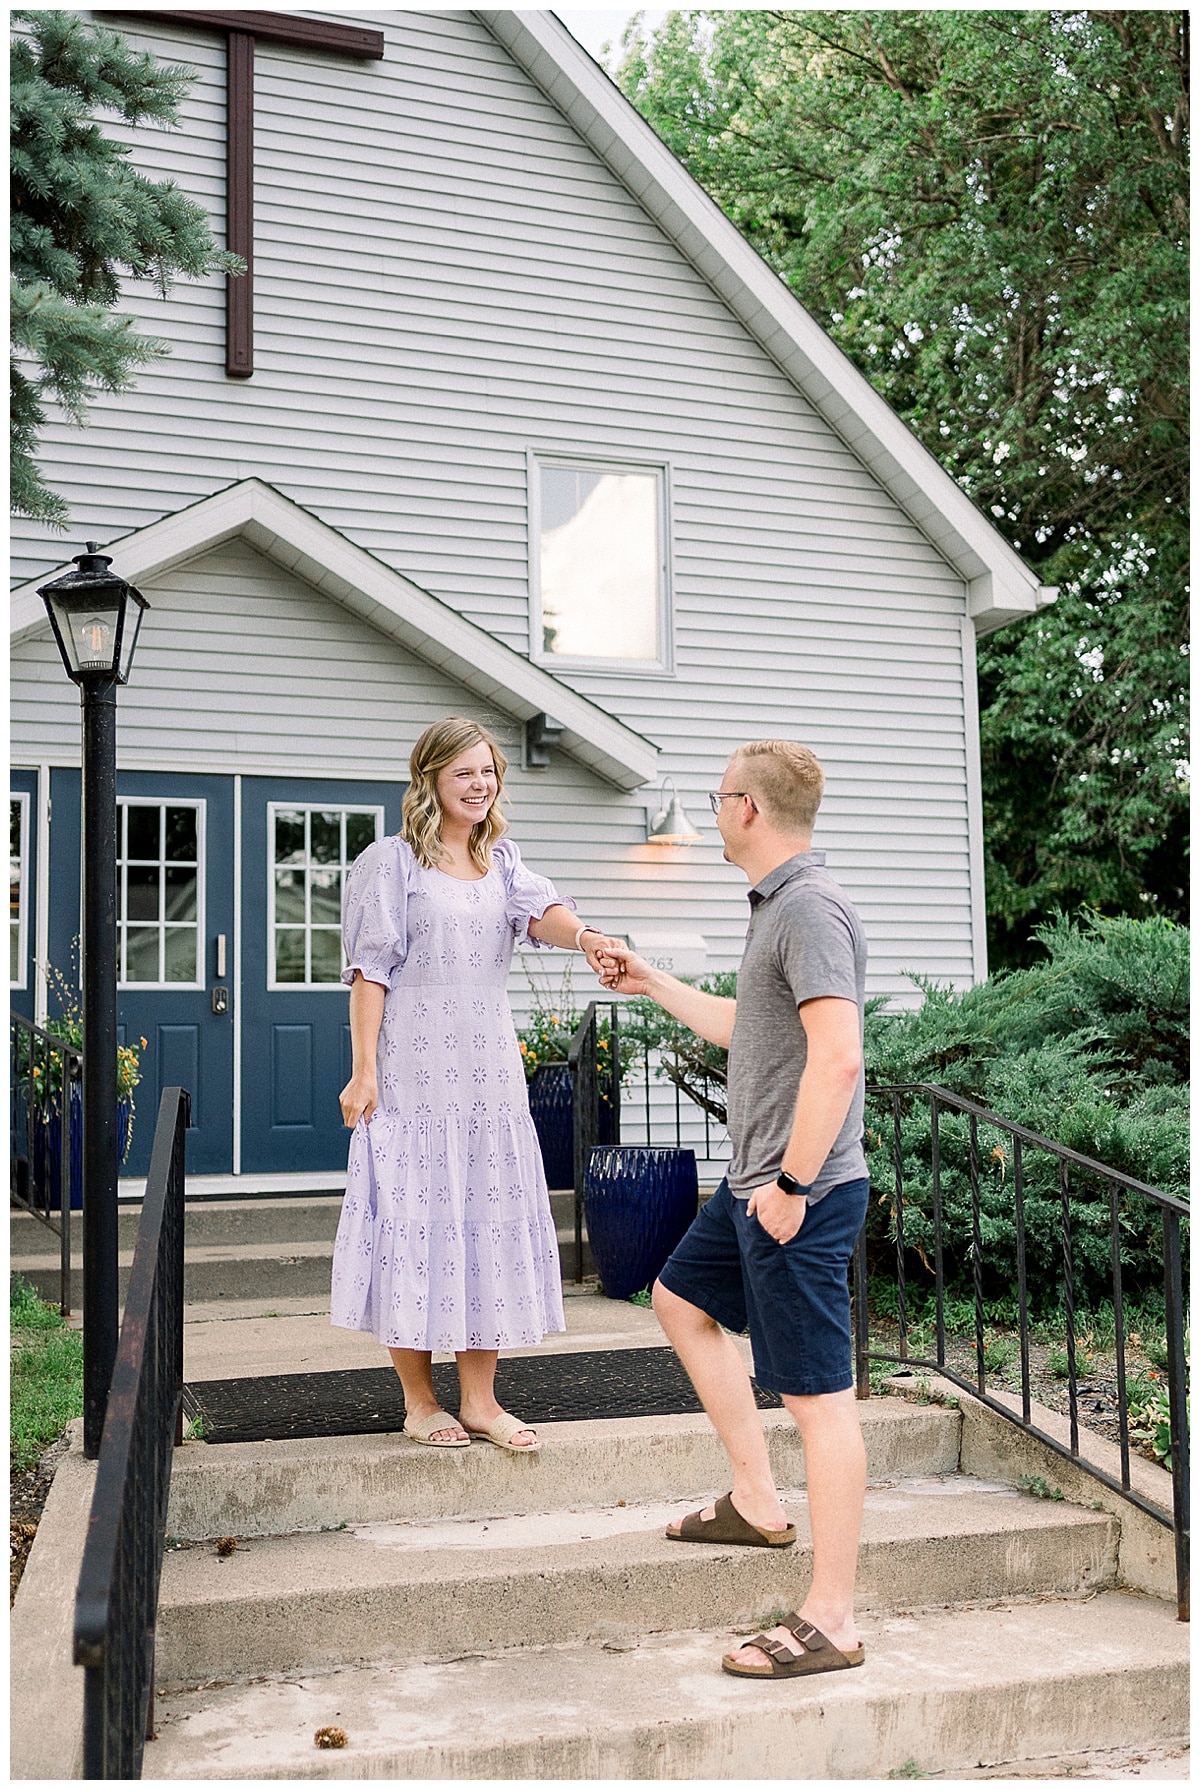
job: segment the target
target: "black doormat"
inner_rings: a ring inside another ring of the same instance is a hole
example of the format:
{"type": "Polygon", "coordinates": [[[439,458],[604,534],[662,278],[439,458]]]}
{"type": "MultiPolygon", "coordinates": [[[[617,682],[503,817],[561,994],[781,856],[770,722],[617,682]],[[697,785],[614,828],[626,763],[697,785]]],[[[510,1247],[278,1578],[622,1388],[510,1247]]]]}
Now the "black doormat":
{"type": "MultiPolygon", "coordinates": [[[[184,1409],[188,1417],[202,1419],[204,1440],[218,1443],[399,1432],[404,1418],[401,1388],[393,1369],[347,1370],[190,1383],[184,1387],[184,1409]]],[[[635,1348],[594,1352],[554,1353],[499,1361],[495,1387],[500,1403],[529,1423],[698,1413],[701,1405],[674,1351],[668,1348],[635,1348]]],[[[445,1409],[453,1413],[459,1408],[456,1366],[447,1362],[433,1366],[434,1388],[445,1409]]],[[[759,1408],[779,1408],[779,1396],[754,1386],[759,1408]]]]}

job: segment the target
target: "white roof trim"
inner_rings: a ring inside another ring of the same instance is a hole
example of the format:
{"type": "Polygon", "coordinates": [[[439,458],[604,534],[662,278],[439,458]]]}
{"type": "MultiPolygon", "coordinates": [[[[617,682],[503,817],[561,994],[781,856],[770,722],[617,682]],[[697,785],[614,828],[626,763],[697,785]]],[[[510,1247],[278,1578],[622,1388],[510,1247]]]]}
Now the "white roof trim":
{"type": "MultiPolygon", "coordinates": [[[[520,722],[544,711],[563,725],[562,747],[618,789],[631,790],[657,777],[657,746],[429,594],[259,479],[250,478],[108,545],[120,574],[136,584],[146,583],[229,539],[241,535],[256,549],[520,722]]],[[[37,588],[57,573],[46,574],[12,592],[11,644],[50,629],[37,588]]]]}
{"type": "Polygon", "coordinates": [[[476,16],[544,91],[843,440],[967,583],[968,612],[980,634],[1035,610],[1054,598],[1017,554],[736,229],[561,22],[548,11],[478,11],[476,16]]]}

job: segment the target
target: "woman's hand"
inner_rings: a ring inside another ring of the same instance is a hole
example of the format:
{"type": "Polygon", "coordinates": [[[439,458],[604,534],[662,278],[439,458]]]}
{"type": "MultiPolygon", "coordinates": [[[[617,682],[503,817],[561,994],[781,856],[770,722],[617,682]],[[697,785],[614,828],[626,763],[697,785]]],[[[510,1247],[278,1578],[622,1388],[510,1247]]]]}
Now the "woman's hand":
{"type": "Polygon", "coordinates": [[[378,1103],[377,1075],[373,1072],[364,1072],[352,1077],[340,1095],[340,1105],[345,1125],[353,1130],[361,1118],[369,1123],[378,1103]]]}
{"type": "Polygon", "coordinates": [[[603,978],[612,953],[616,951],[624,951],[628,949],[623,939],[609,937],[593,931],[587,931],[581,936],[580,945],[589,967],[597,977],[603,978]]]}
{"type": "Polygon", "coordinates": [[[650,993],[650,981],[654,974],[652,966],[635,952],[622,940],[599,940],[597,971],[605,988],[624,996],[646,995],[650,993]]]}

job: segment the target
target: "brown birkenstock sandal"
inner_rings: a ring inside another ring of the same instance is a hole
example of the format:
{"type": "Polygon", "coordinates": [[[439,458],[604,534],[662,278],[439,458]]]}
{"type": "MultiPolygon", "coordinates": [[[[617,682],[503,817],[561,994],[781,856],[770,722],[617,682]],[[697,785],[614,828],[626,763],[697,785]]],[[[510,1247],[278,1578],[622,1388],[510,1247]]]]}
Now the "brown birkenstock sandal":
{"type": "Polygon", "coordinates": [[[748,1522],[733,1505],[731,1495],[727,1494],[717,1501],[713,1518],[705,1521],[699,1511],[689,1515],[676,1527],[668,1527],[666,1534],[669,1539],[720,1544],[771,1547],[787,1547],[795,1543],[798,1534],[792,1524],[778,1531],[761,1528],[748,1522]]]}
{"type": "Polygon", "coordinates": [[[832,1644],[823,1633],[793,1613],[788,1613],[780,1623],[801,1643],[802,1653],[790,1648],[784,1643],[759,1634],[741,1645],[759,1648],[767,1657],[767,1664],[761,1667],[745,1665],[736,1661],[731,1653],[722,1658],[722,1668],[732,1675],[763,1679],[779,1679],[843,1670],[863,1665],[865,1657],[863,1645],[844,1652],[832,1644]]]}

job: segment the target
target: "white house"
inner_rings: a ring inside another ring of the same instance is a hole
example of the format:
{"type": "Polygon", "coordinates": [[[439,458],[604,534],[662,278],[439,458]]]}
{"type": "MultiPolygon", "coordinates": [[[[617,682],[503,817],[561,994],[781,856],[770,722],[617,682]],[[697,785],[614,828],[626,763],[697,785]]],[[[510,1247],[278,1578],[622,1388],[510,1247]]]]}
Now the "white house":
{"type": "Polygon", "coordinates": [[[462,711],[492,724],[513,761],[511,822],[524,853],[599,923],[714,970],[736,965],[746,914],[744,880],[724,863],[706,798],[739,740],[786,734],[814,747],[829,777],[817,842],[863,914],[875,991],[904,993],[909,969],[963,985],[986,973],[974,640],[1051,596],[822,332],[549,12],[103,13],[159,58],[197,69],[181,132],[137,131],[135,163],[206,203],[218,238],[253,249],[253,278],[227,297],[224,281],[127,289],[123,306],[172,348],[124,397],[98,401],[85,431],[55,422],[42,443],[45,472],[71,504],[71,539],[18,524],[13,612],[13,1002],[44,1011],[44,964],[66,967],[78,924],[79,716],[35,590],[91,538],[150,599],[131,682],[119,695],[124,1026],[147,1041],[146,1081],[194,1088],[193,1172],[335,1171],[346,1147],[335,1100],[349,1043],[336,932],[341,867],[378,828],[396,828],[409,748],[431,718],[462,711]],[[703,840],[685,848],[646,842],[668,778],[703,840]]]}

